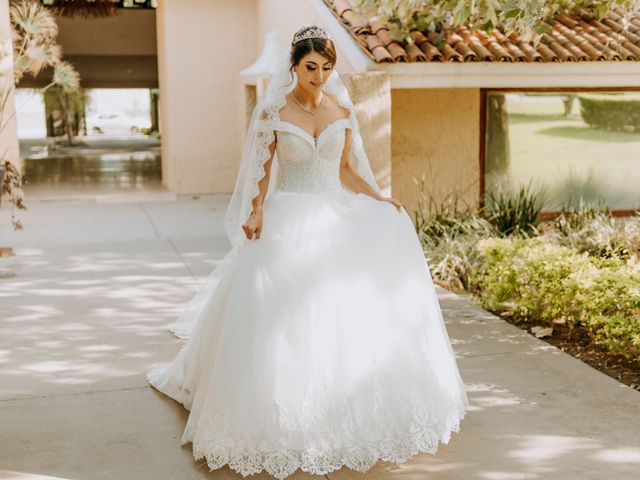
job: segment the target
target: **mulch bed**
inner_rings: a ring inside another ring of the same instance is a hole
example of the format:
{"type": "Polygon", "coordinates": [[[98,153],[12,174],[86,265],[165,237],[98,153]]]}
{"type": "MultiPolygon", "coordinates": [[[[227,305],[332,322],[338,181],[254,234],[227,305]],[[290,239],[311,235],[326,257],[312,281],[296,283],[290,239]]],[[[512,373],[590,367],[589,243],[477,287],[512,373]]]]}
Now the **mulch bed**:
{"type": "MultiPolygon", "coordinates": [[[[610,353],[603,347],[593,343],[585,327],[577,326],[572,329],[563,324],[554,324],[552,336],[541,337],[541,339],[580,360],[603,373],[635,389],[640,391],[640,360],[630,360],[621,355],[610,353]]],[[[509,315],[501,314],[501,318],[515,326],[532,334],[529,329],[536,324],[530,321],[515,319],[509,315]]]]}

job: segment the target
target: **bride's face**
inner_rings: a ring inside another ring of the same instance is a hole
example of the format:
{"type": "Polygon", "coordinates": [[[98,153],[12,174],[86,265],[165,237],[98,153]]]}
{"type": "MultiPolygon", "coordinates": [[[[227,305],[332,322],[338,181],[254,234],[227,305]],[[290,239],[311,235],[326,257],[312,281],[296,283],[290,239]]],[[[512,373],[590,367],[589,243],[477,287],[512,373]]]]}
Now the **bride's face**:
{"type": "Polygon", "coordinates": [[[315,51],[311,51],[301,59],[299,63],[295,67],[299,85],[304,89],[312,92],[318,89],[322,89],[332,71],[333,66],[327,58],[315,51]]]}

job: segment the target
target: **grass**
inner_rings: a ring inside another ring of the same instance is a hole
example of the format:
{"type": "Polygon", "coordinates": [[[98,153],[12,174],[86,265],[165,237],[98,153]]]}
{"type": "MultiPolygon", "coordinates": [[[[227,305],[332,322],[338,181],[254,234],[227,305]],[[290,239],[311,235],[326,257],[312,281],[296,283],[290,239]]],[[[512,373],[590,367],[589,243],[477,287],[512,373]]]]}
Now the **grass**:
{"type": "Polygon", "coordinates": [[[640,192],[637,187],[640,183],[640,133],[609,132],[589,128],[579,116],[577,100],[570,116],[564,117],[562,101],[557,97],[539,97],[532,100],[518,95],[509,95],[507,105],[509,113],[509,135],[511,155],[511,177],[521,183],[530,183],[547,186],[549,192],[548,201],[544,204],[545,210],[556,210],[561,204],[573,202],[580,193],[579,185],[584,184],[589,190],[589,195],[593,197],[593,187],[597,188],[599,195],[612,209],[640,207],[640,192]]]}

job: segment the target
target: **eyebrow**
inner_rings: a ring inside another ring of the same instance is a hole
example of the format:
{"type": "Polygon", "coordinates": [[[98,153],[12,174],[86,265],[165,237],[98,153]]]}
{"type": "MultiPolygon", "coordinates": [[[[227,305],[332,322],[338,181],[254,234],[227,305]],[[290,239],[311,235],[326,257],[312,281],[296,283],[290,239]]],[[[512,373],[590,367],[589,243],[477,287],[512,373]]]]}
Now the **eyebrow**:
{"type": "MultiPolygon", "coordinates": [[[[319,65],[315,62],[311,61],[306,61],[307,64],[319,65]]],[[[329,61],[328,61],[323,64],[324,65],[330,64],[329,65],[332,63],[329,61]]]]}

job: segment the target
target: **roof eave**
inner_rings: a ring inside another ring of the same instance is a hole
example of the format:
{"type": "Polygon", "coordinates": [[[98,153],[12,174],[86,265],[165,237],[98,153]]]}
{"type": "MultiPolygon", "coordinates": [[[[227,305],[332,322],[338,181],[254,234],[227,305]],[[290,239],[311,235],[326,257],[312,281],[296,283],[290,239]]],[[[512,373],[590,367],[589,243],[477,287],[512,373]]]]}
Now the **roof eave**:
{"type": "Polygon", "coordinates": [[[602,61],[596,62],[530,63],[475,62],[471,63],[442,63],[438,62],[410,63],[371,63],[367,66],[370,71],[385,71],[390,74],[391,88],[401,89],[410,88],[542,88],[597,87],[640,87],[640,62],[631,62],[602,61]]]}

